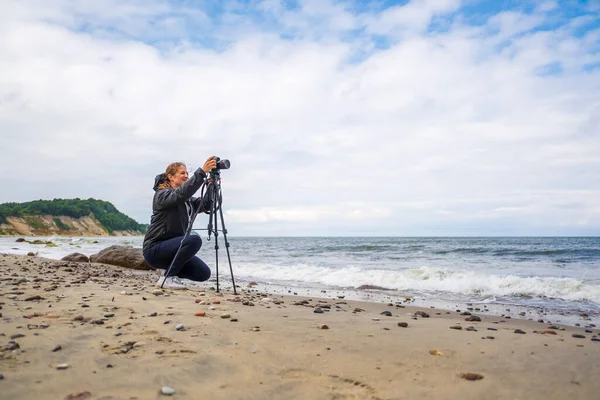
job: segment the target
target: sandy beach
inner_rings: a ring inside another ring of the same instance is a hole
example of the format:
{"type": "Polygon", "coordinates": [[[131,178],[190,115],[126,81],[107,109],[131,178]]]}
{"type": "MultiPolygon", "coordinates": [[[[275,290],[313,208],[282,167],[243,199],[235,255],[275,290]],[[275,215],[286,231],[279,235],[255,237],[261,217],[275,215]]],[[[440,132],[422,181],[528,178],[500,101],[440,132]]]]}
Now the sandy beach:
{"type": "Polygon", "coordinates": [[[399,304],[350,301],[338,298],[312,298],[266,294],[247,287],[239,287],[237,296],[230,291],[215,292],[212,288],[177,291],[156,289],[156,272],[134,271],[101,264],[83,264],[26,256],[0,255],[0,399],[269,399],[597,399],[600,392],[600,341],[598,328],[582,323],[579,328],[478,314],[464,315],[467,310],[443,310],[399,304]]]}

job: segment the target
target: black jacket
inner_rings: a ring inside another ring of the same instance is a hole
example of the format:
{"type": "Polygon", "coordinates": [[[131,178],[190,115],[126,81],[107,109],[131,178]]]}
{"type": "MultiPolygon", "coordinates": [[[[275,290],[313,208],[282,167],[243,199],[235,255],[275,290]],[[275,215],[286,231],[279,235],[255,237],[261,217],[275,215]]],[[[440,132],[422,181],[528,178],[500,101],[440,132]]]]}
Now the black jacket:
{"type": "Polygon", "coordinates": [[[189,177],[190,178],[177,189],[168,188],[164,189],[158,189],[158,186],[164,181],[165,175],[161,174],[156,176],[154,185],[153,212],[150,224],[145,235],[143,245],[143,254],[155,245],[163,241],[176,237],[184,235],[187,228],[191,215],[198,207],[202,207],[201,211],[210,212],[210,196],[207,192],[203,198],[194,198],[192,196],[202,185],[207,175],[200,167],[189,177]]]}

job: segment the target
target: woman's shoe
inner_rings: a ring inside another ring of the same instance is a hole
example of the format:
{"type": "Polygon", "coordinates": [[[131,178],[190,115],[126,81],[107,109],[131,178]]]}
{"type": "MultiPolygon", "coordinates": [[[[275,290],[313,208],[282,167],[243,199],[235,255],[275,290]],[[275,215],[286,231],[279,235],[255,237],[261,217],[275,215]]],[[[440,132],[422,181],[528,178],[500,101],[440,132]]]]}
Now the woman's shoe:
{"type": "Polygon", "coordinates": [[[156,286],[164,288],[169,289],[186,289],[186,287],[180,279],[179,277],[175,276],[168,276],[170,277],[161,276],[157,282],[156,286]]]}

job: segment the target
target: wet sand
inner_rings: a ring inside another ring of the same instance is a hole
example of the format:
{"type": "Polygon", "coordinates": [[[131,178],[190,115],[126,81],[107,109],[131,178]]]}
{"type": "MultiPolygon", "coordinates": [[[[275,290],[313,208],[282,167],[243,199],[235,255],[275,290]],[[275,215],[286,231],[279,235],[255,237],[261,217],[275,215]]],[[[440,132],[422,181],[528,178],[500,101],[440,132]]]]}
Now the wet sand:
{"type": "Polygon", "coordinates": [[[154,288],[157,273],[128,270],[101,264],[83,264],[23,256],[0,255],[0,399],[269,399],[596,399],[600,390],[600,340],[596,326],[572,327],[492,316],[405,305],[265,294],[248,287],[239,288],[237,297],[229,290],[216,293],[212,288],[177,291],[154,288]],[[166,385],[176,392],[170,395],[160,393],[166,385]]]}

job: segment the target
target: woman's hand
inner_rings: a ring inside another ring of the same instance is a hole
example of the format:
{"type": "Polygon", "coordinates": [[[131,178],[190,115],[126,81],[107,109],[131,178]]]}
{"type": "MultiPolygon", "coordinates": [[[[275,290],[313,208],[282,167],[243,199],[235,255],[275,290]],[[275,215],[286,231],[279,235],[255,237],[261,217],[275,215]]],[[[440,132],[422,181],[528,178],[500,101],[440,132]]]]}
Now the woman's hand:
{"type": "Polygon", "coordinates": [[[214,160],[214,156],[212,156],[207,159],[202,168],[202,170],[206,173],[207,173],[214,168],[216,168],[216,160],[214,160]]]}

